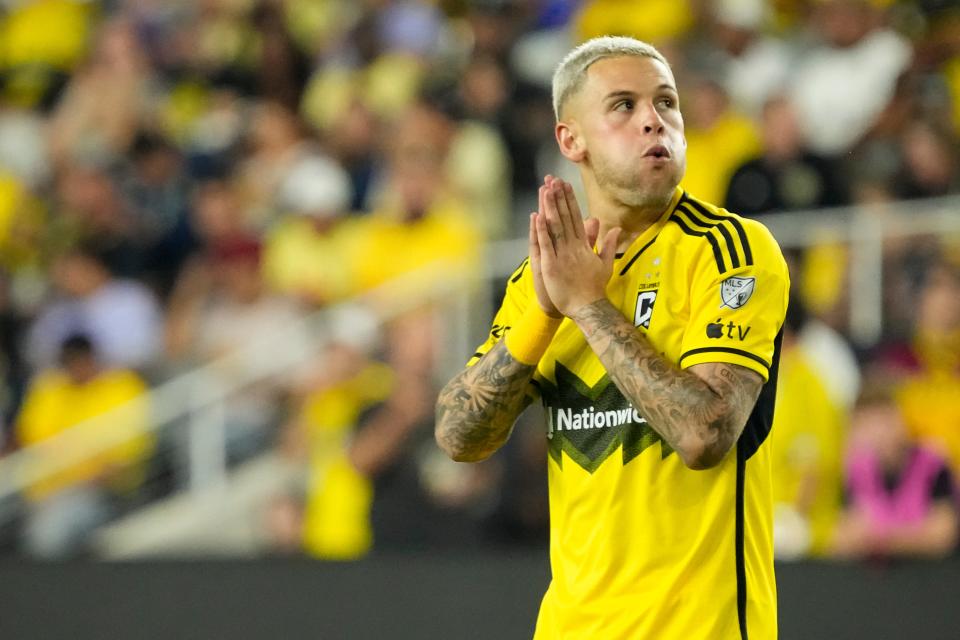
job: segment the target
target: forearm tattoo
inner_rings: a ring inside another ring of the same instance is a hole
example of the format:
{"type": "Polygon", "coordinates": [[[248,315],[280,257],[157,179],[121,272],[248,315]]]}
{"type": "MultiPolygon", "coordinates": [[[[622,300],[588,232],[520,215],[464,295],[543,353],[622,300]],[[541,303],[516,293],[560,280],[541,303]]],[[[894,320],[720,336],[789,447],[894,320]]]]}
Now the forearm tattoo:
{"type": "Polygon", "coordinates": [[[441,448],[457,460],[470,461],[484,459],[498,449],[508,438],[517,417],[531,401],[525,391],[537,367],[518,362],[509,354],[502,340],[472,367],[465,369],[448,383],[440,394],[437,403],[436,439],[441,448]]]}
{"type": "Polygon", "coordinates": [[[747,368],[723,363],[702,364],[701,376],[680,368],[665,359],[608,300],[604,299],[585,306],[573,317],[614,382],[625,396],[644,416],[650,425],[690,466],[711,466],[719,462],[735,443],[758,396],[762,382],[760,376],[747,368]]]}

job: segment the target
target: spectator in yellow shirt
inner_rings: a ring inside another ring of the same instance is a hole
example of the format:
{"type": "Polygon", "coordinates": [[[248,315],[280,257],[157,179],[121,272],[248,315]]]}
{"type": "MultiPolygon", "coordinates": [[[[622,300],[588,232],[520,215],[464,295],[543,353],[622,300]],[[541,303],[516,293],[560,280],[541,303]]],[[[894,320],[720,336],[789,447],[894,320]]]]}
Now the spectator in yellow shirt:
{"type": "Polygon", "coordinates": [[[355,254],[353,243],[355,223],[345,216],[350,204],[351,188],[349,174],[331,158],[317,154],[301,159],[284,180],[280,189],[280,203],[285,215],[267,232],[262,269],[266,284],[277,293],[287,295],[312,305],[321,305],[339,301],[355,292],[353,269],[355,254]]]}
{"type": "Polygon", "coordinates": [[[25,548],[31,555],[46,558],[65,557],[81,551],[89,534],[108,520],[115,509],[116,499],[130,494],[142,481],[142,462],[152,449],[152,437],[147,433],[148,409],[142,398],[148,388],[138,375],[128,370],[103,368],[88,337],[75,334],[65,340],[61,349],[61,368],[41,372],[30,386],[15,425],[17,441],[24,447],[34,446],[37,456],[29,470],[39,472],[40,478],[26,490],[30,506],[25,532],[25,548]]]}
{"type": "Polygon", "coordinates": [[[715,81],[704,76],[696,80],[688,90],[691,97],[684,106],[684,116],[686,120],[687,160],[687,169],[681,186],[695,197],[712,202],[723,202],[730,179],[738,167],[760,151],[760,133],[751,120],[733,109],[725,89],[715,81]]]}
{"type": "Polygon", "coordinates": [[[841,509],[842,479],[842,453],[848,422],[846,407],[831,393],[830,384],[803,344],[801,335],[807,322],[807,313],[796,299],[791,299],[783,331],[783,346],[773,426],[771,433],[776,472],[773,477],[774,513],[774,546],[776,556],[781,559],[793,559],[809,555],[819,556],[826,553],[841,509]]]}

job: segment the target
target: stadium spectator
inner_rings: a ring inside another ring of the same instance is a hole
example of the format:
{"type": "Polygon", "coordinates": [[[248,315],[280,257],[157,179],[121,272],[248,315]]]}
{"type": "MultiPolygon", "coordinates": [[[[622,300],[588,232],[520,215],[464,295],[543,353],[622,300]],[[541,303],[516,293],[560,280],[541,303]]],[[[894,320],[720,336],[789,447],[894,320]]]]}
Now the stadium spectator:
{"type": "Polygon", "coordinates": [[[8,7],[0,17],[0,40],[3,44],[3,53],[0,57],[0,70],[2,93],[11,103],[24,108],[35,108],[46,111],[56,99],[69,75],[84,56],[94,21],[94,11],[90,5],[64,0],[49,0],[45,2],[21,3],[8,7]]]}
{"type": "Polygon", "coordinates": [[[688,168],[684,178],[683,187],[696,197],[705,199],[711,202],[723,202],[731,176],[742,163],[759,152],[761,143],[758,129],[750,119],[734,110],[725,91],[716,78],[703,75],[687,78],[691,85],[687,91],[687,98],[683,105],[686,129],[688,168]]]}
{"type": "Polygon", "coordinates": [[[782,211],[818,209],[848,204],[848,197],[840,169],[835,162],[814,153],[806,148],[791,104],[784,97],[774,97],[763,106],[761,125],[762,153],[748,160],[735,169],[726,190],[725,207],[740,214],[749,216],[782,211]]]}
{"type": "MultiPolygon", "coordinates": [[[[261,274],[261,244],[255,239],[234,238],[215,245],[207,259],[194,262],[182,275],[172,295],[166,326],[166,353],[173,362],[208,362],[231,356],[236,357],[221,362],[212,375],[226,382],[255,369],[257,362],[249,360],[265,355],[244,352],[243,348],[276,337],[278,328],[283,328],[285,340],[278,341],[273,353],[280,358],[288,349],[296,352],[305,348],[306,339],[298,329],[302,315],[293,301],[271,294],[265,287],[261,274]]],[[[227,457],[230,462],[242,460],[261,450],[274,439],[283,406],[281,402],[292,380],[281,378],[258,385],[231,399],[225,404],[226,442],[227,457]]]]}
{"type": "Polygon", "coordinates": [[[802,56],[794,72],[789,93],[798,113],[802,132],[813,152],[829,157],[835,157],[849,150],[868,133],[894,95],[898,78],[909,67],[912,57],[911,45],[901,36],[882,24],[880,10],[867,0],[816,0],[810,24],[822,41],[802,56]]]}
{"type": "Polygon", "coordinates": [[[99,252],[82,246],[68,251],[55,260],[51,274],[59,294],[41,309],[28,330],[26,348],[27,359],[35,371],[51,367],[57,360],[59,347],[67,337],[80,333],[89,336],[105,366],[146,369],[155,364],[161,348],[161,311],[155,298],[146,286],[136,280],[118,278],[111,273],[99,252]]]}
{"type": "Polygon", "coordinates": [[[57,174],[55,207],[46,240],[49,249],[61,250],[79,243],[96,249],[112,273],[122,277],[138,278],[144,274],[145,256],[141,246],[140,230],[133,211],[123,198],[119,188],[106,166],[94,163],[80,162],[62,166],[57,174]]]}
{"type": "Polygon", "coordinates": [[[765,33],[765,28],[772,17],[772,11],[766,0],[712,0],[709,4],[708,15],[712,40],[700,50],[702,56],[718,60],[722,71],[722,83],[730,97],[732,103],[737,110],[754,118],[758,117],[768,101],[786,88],[793,56],[789,39],[774,37],[765,33]]]}
{"type": "Polygon", "coordinates": [[[81,553],[90,533],[108,520],[125,497],[129,498],[143,480],[142,463],[151,451],[153,439],[147,430],[149,408],[140,398],[148,388],[138,375],[127,369],[105,367],[88,337],[76,333],[61,341],[60,366],[42,371],[31,383],[16,421],[16,438],[20,446],[42,445],[32,449],[34,470],[47,473],[28,489],[29,511],[24,533],[24,549],[32,556],[48,559],[61,558],[81,553]],[[103,417],[84,426],[82,433],[67,433],[73,427],[99,416],[103,417]]]}
{"type": "Polygon", "coordinates": [[[501,134],[500,116],[505,111],[505,103],[509,95],[509,80],[504,69],[492,59],[477,58],[471,61],[463,72],[459,87],[459,115],[463,117],[457,122],[451,139],[447,162],[447,173],[453,190],[462,197],[476,225],[488,239],[500,239],[511,230],[511,162],[505,142],[501,134]]]}
{"type": "Polygon", "coordinates": [[[352,102],[338,114],[323,134],[330,148],[331,153],[348,173],[351,181],[351,198],[347,210],[355,212],[367,212],[369,207],[369,190],[374,179],[380,162],[380,138],[381,124],[371,109],[360,98],[354,98],[352,102]]]}
{"type": "Polygon", "coordinates": [[[115,18],[107,21],[101,26],[90,57],[72,77],[51,118],[48,141],[55,165],[59,166],[82,159],[101,163],[117,159],[129,149],[141,125],[154,105],[152,99],[155,87],[153,73],[130,23],[122,18],[115,18]]]}
{"type": "Polygon", "coordinates": [[[199,245],[193,254],[202,253],[237,238],[248,237],[253,231],[245,218],[238,187],[234,183],[223,179],[208,179],[200,182],[193,194],[190,223],[192,233],[197,239],[199,245]]]}
{"type": "Polygon", "coordinates": [[[119,191],[130,212],[138,246],[145,254],[143,262],[144,278],[150,281],[163,298],[169,293],[175,278],[195,242],[189,223],[190,194],[193,185],[185,171],[183,155],[171,142],[156,132],[141,131],[132,142],[129,162],[124,163],[117,182],[119,191]]]}
{"type": "Polygon", "coordinates": [[[944,196],[956,192],[959,185],[956,155],[948,133],[940,130],[931,123],[920,120],[909,123],[902,135],[902,166],[900,172],[896,175],[892,189],[893,195],[899,199],[911,199],[944,196]]]}
{"type": "Polygon", "coordinates": [[[254,6],[250,20],[256,32],[259,58],[254,64],[257,76],[257,94],[266,100],[274,101],[294,111],[299,107],[302,94],[310,74],[310,60],[291,33],[283,2],[276,0],[259,0],[254,6]]]}
{"type": "Polygon", "coordinates": [[[958,509],[956,481],[945,460],[935,452],[910,437],[888,382],[869,380],[865,386],[853,416],[850,446],[845,465],[846,508],[837,526],[832,551],[837,556],[847,558],[906,556],[942,557],[955,550],[958,533],[958,509]]]}
{"type": "Polygon", "coordinates": [[[960,268],[947,261],[942,261],[929,268],[913,309],[915,313],[915,327],[912,342],[889,347],[883,351],[884,359],[883,364],[897,372],[905,379],[898,391],[897,398],[911,435],[949,460],[955,473],[960,469],[960,359],[960,268]]]}
{"type": "Polygon", "coordinates": [[[276,102],[264,102],[255,108],[250,128],[249,139],[250,152],[245,155],[237,171],[240,192],[247,223],[251,228],[261,230],[268,228],[275,219],[277,212],[275,207],[281,186],[286,176],[310,150],[309,140],[302,123],[295,113],[276,102]]]}
{"type": "Polygon", "coordinates": [[[789,305],[785,322],[774,419],[771,434],[774,456],[774,548],[779,559],[795,559],[809,555],[820,556],[827,554],[841,506],[842,484],[842,450],[846,435],[848,409],[831,390],[831,380],[805,350],[802,335],[809,322],[809,316],[794,294],[789,305]]]}
{"type": "MultiPolygon", "coordinates": [[[[455,130],[453,123],[437,109],[425,104],[417,104],[402,114],[394,126],[388,143],[387,164],[379,189],[375,191],[373,213],[363,220],[356,273],[358,287],[363,291],[382,284],[401,275],[446,262],[447,275],[453,269],[468,270],[475,267],[482,238],[465,205],[451,187],[447,170],[450,146],[455,130]]],[[[427,282],[446,274],[424,274],[427,282]]]]}
{"type": "Polygon", "coordinates": [[[362,474],[351,460],[352,441],[368,413],[394,393],[397,382],[392,370],[369,356],[375,343],[371,334],[368,315],[356,308],[339,313],[334,319],[334,339],[322,356],[323,368],[306,381],[306,392],[293,418],[286,427],[282,449],[286,457],[304,468],[302,485],[289,494],[276,497],[272,503],[270,524],[273,541],[280,549],[304,551],[311,556],[324,559],[355,559],[369,552],[373,543],[372,509],[374,490],[369,468],[362,474]]]}
{"type": "Polygon", "coordinates": [[[322,305],[339,301],[357,292],[353,267],[357,259],[355,248],[358,224],[344,219],[353,195],[349,176],[339,165],[328,157],[315,155],[302,158],[286,176],[280,188],[278,201],[285,214],[267,231],[264,249],[263,272],[267,285],[276,292],[313,305],[322,305]]]}

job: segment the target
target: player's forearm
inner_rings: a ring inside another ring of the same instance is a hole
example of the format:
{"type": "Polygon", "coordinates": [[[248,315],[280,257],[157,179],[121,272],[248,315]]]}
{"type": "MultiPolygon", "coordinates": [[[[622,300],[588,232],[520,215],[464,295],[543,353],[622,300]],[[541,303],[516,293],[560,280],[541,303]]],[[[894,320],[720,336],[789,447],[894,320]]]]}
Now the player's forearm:
{"type": "Polygon", "coordinates": [[[537,367],[519,362],[511,356],[502,340],[473,366],[464,370],[450,381],[440,393],[436,408],[436,439],[440,448],[456,461],[479,461],[488,457],[507,441],[517,416],[527,405],[526,389],[537,367]]]}
{"type": "Polygon", "coordinates": [[[676,451],[687,466],[694,469],[704,469],[718,464],[735,443],[741,429],[728,402],[701,378],[667,361],[606,298],[577,309],[572,316],[613,381],[629,401],[641,412],[651,427],[676,451]]]}

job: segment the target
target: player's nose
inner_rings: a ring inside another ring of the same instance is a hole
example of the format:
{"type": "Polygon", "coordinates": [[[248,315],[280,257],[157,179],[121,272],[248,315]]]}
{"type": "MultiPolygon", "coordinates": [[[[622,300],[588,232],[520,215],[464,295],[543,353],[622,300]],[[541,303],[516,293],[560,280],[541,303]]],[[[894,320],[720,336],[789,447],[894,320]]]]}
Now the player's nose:
{"type": "Polygon", "coordinates": [[[644,134],[659,134],[663,133],[665,126],[664,122],[654,104],[650,103],[645,103],[641,111],[639,123],[641,126],[644,134]]]}

